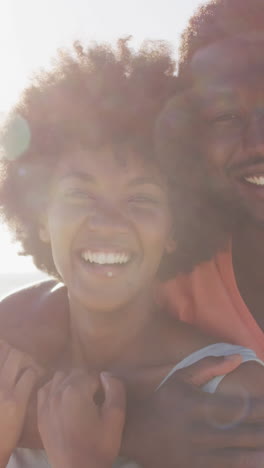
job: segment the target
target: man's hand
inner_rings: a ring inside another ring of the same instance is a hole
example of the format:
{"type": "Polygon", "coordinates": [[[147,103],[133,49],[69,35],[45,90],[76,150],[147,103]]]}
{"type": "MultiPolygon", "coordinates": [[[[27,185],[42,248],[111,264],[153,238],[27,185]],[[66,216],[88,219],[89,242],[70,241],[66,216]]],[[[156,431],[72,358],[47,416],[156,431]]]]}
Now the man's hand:
{"type": "Polygon", "coordinates": [[[141,401],[129,402],[127,414],[127,420],[121,453],[141,463],[146,468],[194,468],[259,468],[264,467],[264,400],[252,399],[245,412],[245,403],[242,398],[215,394],[211,395],[203,392],[189,383],[202,385],[219,373],[219,365],[224,373],[227,372],[226,366],[233,370],[240,363],[236,358],[228,360],[221,358],[207,358],[198,363],[175,373],[160,389],[141,401]],[[203,382],[201,376],[205,378],[203,382]]]}

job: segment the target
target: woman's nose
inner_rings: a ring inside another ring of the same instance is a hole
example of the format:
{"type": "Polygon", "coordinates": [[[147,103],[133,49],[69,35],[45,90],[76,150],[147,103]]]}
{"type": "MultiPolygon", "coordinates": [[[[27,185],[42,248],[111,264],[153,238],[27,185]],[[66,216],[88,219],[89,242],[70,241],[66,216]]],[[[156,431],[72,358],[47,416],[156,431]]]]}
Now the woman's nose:
{"type": "Polygon", "coordinates": [[[111,232],[122,233],[127,232],[128,228],[128,222],[124,213],[120,210],[116,208],[107,206],[100,206],[95,209],[94,212],[89,214],[89,226],[90,230],[95,231],[99,231],[103,233],[111,232]]]}

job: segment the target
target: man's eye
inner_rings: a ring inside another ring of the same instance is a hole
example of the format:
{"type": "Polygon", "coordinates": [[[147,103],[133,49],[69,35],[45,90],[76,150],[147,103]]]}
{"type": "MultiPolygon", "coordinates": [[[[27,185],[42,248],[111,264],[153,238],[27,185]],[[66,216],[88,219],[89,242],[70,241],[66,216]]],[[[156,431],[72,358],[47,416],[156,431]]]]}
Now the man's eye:
{"type": "Polygon", "coordinates": [[[240,114],[234,113],[222,113],[224,114],[220,114],[208,120],[212,123],[239,123],[242,121],[242,117],[240,114]]]}

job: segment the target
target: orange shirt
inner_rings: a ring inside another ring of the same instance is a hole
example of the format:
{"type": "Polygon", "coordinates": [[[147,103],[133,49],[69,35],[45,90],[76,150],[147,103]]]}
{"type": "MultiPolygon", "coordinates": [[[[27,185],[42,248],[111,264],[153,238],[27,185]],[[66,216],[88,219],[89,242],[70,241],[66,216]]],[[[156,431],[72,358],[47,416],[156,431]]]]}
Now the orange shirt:
{"type": "Polygon", "coordinates": [[[169,311],[174,314],[181,320],[193,325],[223,341],[244,346],[253,349],[260,359],[264,360],[264,334],[251,314],[240,294],[237,286],[233,270],[231,246],[225,250],[219,253],[211,260],[198,265],[191,274],[181,274],[162,285],[161,293],[162,297],[162,301],[166,302],[169,311]]]}

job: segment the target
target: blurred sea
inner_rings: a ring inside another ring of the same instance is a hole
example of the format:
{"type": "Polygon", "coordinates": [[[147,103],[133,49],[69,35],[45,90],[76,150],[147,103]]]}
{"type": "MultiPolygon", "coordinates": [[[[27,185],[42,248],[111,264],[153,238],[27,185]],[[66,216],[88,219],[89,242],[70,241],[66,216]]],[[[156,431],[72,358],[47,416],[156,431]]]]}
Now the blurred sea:
{"type": "Polygon", "coordinates": [[[0,273],[0,299],[7,294],[17,289],[21,288],[25,286],[42,280],[48,278],[45,274],[39,271],[34,272],[14,273],[0,273]]]}

